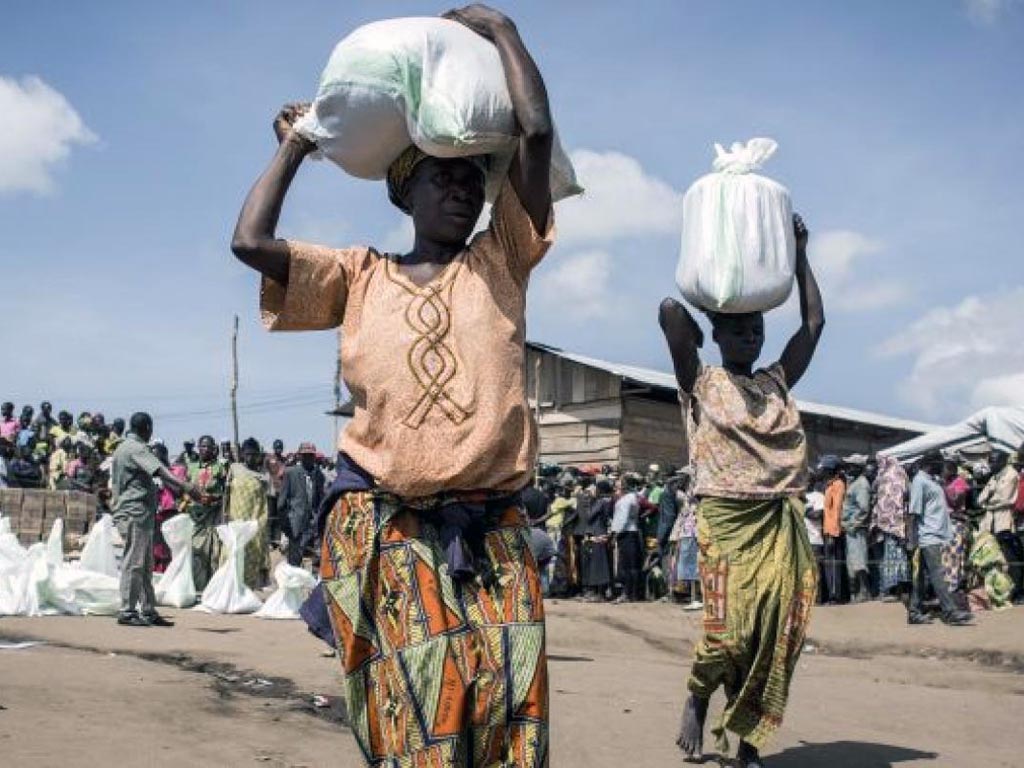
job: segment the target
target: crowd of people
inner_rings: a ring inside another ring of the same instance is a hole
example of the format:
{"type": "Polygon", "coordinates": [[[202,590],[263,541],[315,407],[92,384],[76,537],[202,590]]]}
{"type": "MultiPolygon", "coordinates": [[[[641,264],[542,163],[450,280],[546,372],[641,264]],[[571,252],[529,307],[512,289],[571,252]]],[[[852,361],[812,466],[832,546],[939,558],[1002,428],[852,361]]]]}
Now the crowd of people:
{"type": "MultiPolygon", "coordinates": [[[[942,620],[955,624],[969,622],[970,611],[1024,602],[1024,450],[1012,456],[996,451],[983,461],[966,461],[931,453],[905,467],[893,457],[823,456],[815,468],[803,500],[806,529],[819,569],[817,603],[825,605],[900,600],[908,604],[910,623],[930,623],[924,601],[937,600],[942,620]]],[[[697,559],[697,500],[692,492],[693,468],[665,471],[653,464],[646,473],[617,474],[613,467],[543,468],[539,482],[523,495],[531,526],[531,545],[542,568],[545,595],[590,601],[672,600],[693,611],[703,607],[697,559]]]]}
{"type": "MultiPolygon", "coordinates": [[[[907,602],[911,623],[931,622],[923,606],[926,598],[937,600],[943,621],[968,623],[971,610],[1024,602],[1024,450],[1013,456],[994,451],[985,461],[967,461],[932,453],[905,467],[893,457],[823,456],[804,496],[806,529],[819,569],[818,603],[826,605],[882,600],[907,602]]],[[[613,466],[559,467],[541,466],[536,484],[524,491],[523,502],[531,523],[531,546],[540,564],[545,596],[620,603],[643,600],[674,600],[691,611],[703,608],[697,541],[697,500],[692,492],[693,468],[663,470],[653,464],[646,473],[618,473],[613,466]]],[[[238,446],[206,436],[186,441],[173,460],[162,440],[152,440],[148,447],[176,478],[196,485],[202,496],[197,501],[161,482],[153,545],[153,571],[164,572],[172,555],[159,530],[162,523],[177,514],[188,513],[194,522],[193,563],[197,587],[202,589],[220,562],[220,545],[215,526],[227,520],[257,519],[261,530],[247,547],[245,581],[257,590],[269,583],[270,551],[279,547],[292,566],[318,554],[317,510],[335,476],[334,463],[306,442],[289,454],[279,438],[267,453],[253,437],[238,446]]],[[[86,491],[98,496],[97,515],[110,511],[112,454],[127,436],[124,418],[107,421],[102,413],[60,411],[55,418],[51,403],[43,401],[37,410],[26,404],[17,416],[13,402],[0,404],[0,487],[86,491]]]]}
{"type": "MultiPolygon", "coordinates": [[[[221,561],[221,543],[215,527],[224,521],[253,519],[259,521],[259,531],[247,547],[245,580],[248,586],[258,590],[269,583],[271,549],[280,547],[291,565],[300,565],[304,557],[316,554],[315,513],[334,474],[334,461],[320,454],[313,443],[302,442],[294,452],[286,452],[282,439],[274,440],[269,453],[252,437],[236,447],[231,440],[217,441],[209,434],[185,442],[173,459],[165,443],[148,435],[145,441],[147,449],[175,480],[156,478],[157,495],[152,547],[153,572],[162,573],[171,562],[171,550],[161,534],[161,525],[177,514],[188,514],[193,522],[193,575],[197,589],[202,591],[221,561]],[[197,489],[194,499],[183,490],[187,483],[197,489]]],[[[96,517],[114,512],[115,452],[134,434],[122,417],[108,422],[102,413],[83,412],[76,418],[64,409],[54,417],[51,403],[42,402],[37,413],[31,404],[23,407],[16,418],[13,402],[0,404],[0,487],[79,491],[95,494],[97,501],[96,517]]]]}
{"type": "Polygon", "coordinates": [[[893,457],[822,457],[807,497],[807,529],[821,572],[819,599],[825,603],[861,602],[877,598],[885,600],[909,599],[910,623],[927,623],[931,619],[922,609],[922,598],[929,590],[940,603],[942,619],[952,624],[967,622],[970,609],[998,608],[1024,600],[1024,478],[1020,471],[1024,461],[1024,448],[1013,455],[994,450],[985,461],[973,461],[932,451],[906,467],[893,457]]]}

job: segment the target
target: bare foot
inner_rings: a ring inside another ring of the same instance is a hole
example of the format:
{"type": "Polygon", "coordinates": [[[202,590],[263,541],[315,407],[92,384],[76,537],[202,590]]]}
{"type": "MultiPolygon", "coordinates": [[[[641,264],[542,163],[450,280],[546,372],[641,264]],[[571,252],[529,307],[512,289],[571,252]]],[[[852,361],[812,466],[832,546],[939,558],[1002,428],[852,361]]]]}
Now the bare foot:
{"type": "Polygon", "coordinates": [[[703,734],[709,703],[707,699],[702,699],[691,693],[686,702],[679,734],[676,743],[685,754],[687,758],[701,758],[703,753],[703,734]]]}
{"type": "Polygon", "coordinates": [[[737,760],[741,768],[763,768],[763,764],[761,761],[758,750],[747,742],[741,740],[737,752],[737,760]]]}

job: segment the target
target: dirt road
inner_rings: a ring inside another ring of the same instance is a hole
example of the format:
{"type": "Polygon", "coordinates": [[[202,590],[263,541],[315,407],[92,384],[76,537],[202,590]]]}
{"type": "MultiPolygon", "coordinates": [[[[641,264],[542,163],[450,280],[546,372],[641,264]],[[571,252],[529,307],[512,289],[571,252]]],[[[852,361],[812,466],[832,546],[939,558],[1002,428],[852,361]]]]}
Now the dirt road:
{"type": "MultiPolygon", "coordinates": [[[[121,628],[106,618],[0,619],[0,641],[43,640],[44,644],[22,649],[0,649],[0,766],[360,766],[353,739],[345,727],[335,660],[321,656],[322,645],[299,623],[167,611],[178,623],[173,629],[121,628]],[[327,695],[329,707],[314,707],[313,694],[327,695]]],[[[1018,731],[1024,694],[1024,610],[982,615],[974,628],[908,627],[901,606],[876,604],[817,610],[793,688],[787,719],[768,755],[771,768],[819,767],[950,766],[1024,766],[1024,745],[1018,731]]],[[[612,607],[555,601],[548,604],[553,768],[658,768],[683,764],[673,742],[693,642],[699,634],[698,617],[663,603],[612,607]]]]}

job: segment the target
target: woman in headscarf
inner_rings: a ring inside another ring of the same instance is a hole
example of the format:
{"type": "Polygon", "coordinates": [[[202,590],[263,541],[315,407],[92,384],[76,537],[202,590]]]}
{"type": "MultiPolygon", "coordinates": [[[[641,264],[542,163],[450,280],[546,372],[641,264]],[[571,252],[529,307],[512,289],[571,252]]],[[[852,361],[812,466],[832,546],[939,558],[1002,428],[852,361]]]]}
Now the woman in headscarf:
{"type": "Polygon", "coordinates": [[[523,387],[525,300],[528,278],[553,241],[553,219],[549,175],[553,132],[545,86],[513,23],[496,11],[477,5],[447,15],[496,44],[521,132],[515,157],[493,204],[489,227],[470,239],[485,199],[485,159],[430,157],[411,147],[394,161],[387,176],[388,198],[412,219],[415,243],[404,256],[365,247],[338,249],[276,238],[275,229],[286,192],[303,159],[315,148],[290,128],[304,108],[287,106],[274,124],[281,147],[244,204],[232,245],[235,255],[264,275],[261,301],[264,323],[272,330],[311,330],[342,326],[342,367],[355,412],[340,441],[337,478],[324,505],[321,575],[338,647],[353,733],[369,765],[547,766],[548,762],[548,694],[542,595],[518,492],[532,480],[536,457],[536,431],[523,387]]]}
{"type": "Polygon", "coordinates": [[[898,460],[892,456],[882,456],[879,461],[879,472],[876,482],[875,501],[873,511],[872,529],[882,538],[883,548],[882,560],[879,567],[879,591],[884,596],[891,596],[896,589],[911,582],[906,551],[906,516],[909,487],[909,479],[906,472],[898,460]]]}
{"type": "Polygon", "coordinates": [[[675,300],[665,299],[659,317],[670,350],[680,393],[686,406],[692,462],[695,468],[694,494],[699,498],[697,535],[704,604],[704,635],[696,649],[678,745],[689,757],[701,755],[709,699],[716,689],[724,686],[728,702],[716,729],[719,750],[727,751],[726,729],[740,735],[737,761],[745,768],[761,766],[759,752],[782,722],[790,682],[801,650],[817,588],[817,567],[807,535],[801,498],[808,483],[806,440],[796,402],[789,393],[808,368],[824,325],[822,299],[806,256],[807,230],[798,216],[793,216],[797,248],[796,276],[803,324],[786,346],[779,361],[766,369],[753,370],[764,343],[764,319],[761,313],[724,315],[709,313],[723,366],[703,365],[697,352],[704,341],[702,331],[688,311],[675,300]]]}
{"type": "Polygon", "coordinates": [[[702,608],[698,561],[699,553],[697,539],[697,509],[696,500],[691,492],[692,470],[688,467],[681,479],[677,490],[673,489],[679,496],[678,506],[679,512],[669,540],[675,543],[675,553],[674,574],[677,593],[682,594],[684,589],[690,600],[683,610],[694,611],[702,608]]]}
{"type": "Polygon", "coordinates": [[[965,590],[965,567],[969,550],[970,529],[967,506],[970,487],[965,478],[960,474],[956,461],[945,461],[943,474],[944,490],[949,508],[951,526],[953,537],[951,542],[944,548],[942,556],[945,579],[951,594],[963,601],[965,590]]]}
{"type": "Polygon", "coordinates": [[[257,534],[246,544],[244,556],[244,583],[253,590],[261,589],[268,584],[270,568],[268,521],[268,501],[269,478],[263,470],[263,453],[259,442],[250,437],[243,442],[240,449],[241,462],[232,463],[229,467],[225,484],[224,505],[226,521],[255,520],[258,524],[257,534]]]}
{"type": "MultiPolygon", "coordinates": [[[[155,528],[153,538],[153,573],[164,573],[171,561],[171,550],[163,535],[162,530],[163,523],[178,513],[178,498],[174,491],[157,477],[157,510],[155,518],[155,528]]],[[[168,468],[172,474],[180,480],[186,481],[186,474],[183,467],[177,466],[173,467],[169,466],[169,454],[166,446],[163,442],[155,441],[152,447],[153,452],[164,466],[168,468]]]]}
{"type": "Polygon", "coordinates": [[[226,470],[218,460],[218,448],[212,436],[205,435],[198,440],[198,463],[189,467],[189,481],[198,488],[203,497],[203,501],[189,501],[187,510],[194,524],[192,544],[193,578],[197,592],[201,593],[208,583],[220,561],[222,544],[215,528],[221,523],[222,504],[226,475],[226,470]]]}

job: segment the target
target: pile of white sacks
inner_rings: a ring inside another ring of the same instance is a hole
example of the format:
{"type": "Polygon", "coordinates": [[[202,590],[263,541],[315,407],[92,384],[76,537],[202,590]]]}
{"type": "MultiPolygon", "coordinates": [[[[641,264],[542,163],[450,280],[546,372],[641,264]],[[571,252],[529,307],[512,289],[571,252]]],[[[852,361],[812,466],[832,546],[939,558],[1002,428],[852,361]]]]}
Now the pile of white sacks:
{"type": "MultiPolygon", "coordinates": [[[[77,563],[65,561],[63,551],[63,520],[56,520],[46,541],[23,547],[11,529],[9,519],[0,516],[0,616],[95,615],[115,615],[120,607],[119,538],[109,515],[105,515],[93,526],[77,563]]],[[[243,581],[245,546],[258,531],[256,521],[238,521],[219,526],[217,530],[227,556],[200,596],[193,582],[191,544],[193,524],[188,515],[178,515],[163,523],[162,531],[172,551],[172,560],[165,573],[153,575],[158,605],[180,608],[192,607],[210,613],[237,614],[252,613],[257,617],[271,619],[299,619],[298,610],[317,582],[309,572],[282,562],[275,569],[276,590],[264,603],[243,581]]]]}

